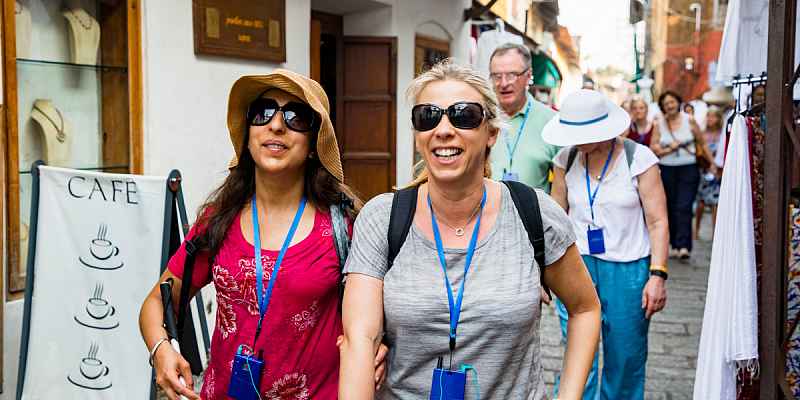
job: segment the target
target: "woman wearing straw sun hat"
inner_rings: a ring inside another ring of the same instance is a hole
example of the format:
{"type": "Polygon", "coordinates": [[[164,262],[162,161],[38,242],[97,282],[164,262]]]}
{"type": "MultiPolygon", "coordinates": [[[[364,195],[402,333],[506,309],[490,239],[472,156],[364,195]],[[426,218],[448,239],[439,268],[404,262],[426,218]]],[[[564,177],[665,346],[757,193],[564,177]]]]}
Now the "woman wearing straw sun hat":
{"type": "MultiPolygon", "coordinates": [[[[658,159],[649,148],[618,136],[630,126],[630,118],[626,112],[597,91],[579,90],[565,98],[559,114],[545,126],[542,137],[546,142],[564,147],[554,159],[555,173],[551,196],[567,211],[573,225],[578,247],[593,280],[601,302],[602,322],[603,368],[600,399],[642,399],[644,395],[645,370],[649,318],[665,306],[666,294],[668,230],[665,197],[660,178],[658,159]]],[[[598,389],[597,355],[582,398],[595,400],[598,389]]],[[[557,300],[556,307],[565,333],[568,316],[561,302],[557,300]]]]}
{"type": "MultiPolygon", "coordinates": [[[[346,197],[356,206],[346,211],[352,220],[360,202],[344,183],[341,161],[329,113],[328,99],[321,86],[309,78],[287,70],[277,70],[268,75],[243,76],[234,83],[228,101],[228,128],[235,155],[230,164],[230,173],[200,209],[198,220],[187,236],[196,249],[190,284],[190,295],[213,281],[218,303],[215,329],[201,393],[203,399],[232,398],[282,398],[290,394],[295,398],[333,399],[337,398],[339,354],[335,341],[342,332],[340,310],[340,263],[333,236],[339,226],[346,236],[347,227],[332,216],[346,197]]],[[[140,327],[154,366],[157,381],[171,400],[180,395],[193,399],[200,398],[193,391],[188,363],[168,345],[164,345],[163,305],[157,284],[142,305],[140,327]]],[[[172,258],[160,280],[174,279],[173,298],[178,300],[188,247],[185,242],[172,258]]]]}

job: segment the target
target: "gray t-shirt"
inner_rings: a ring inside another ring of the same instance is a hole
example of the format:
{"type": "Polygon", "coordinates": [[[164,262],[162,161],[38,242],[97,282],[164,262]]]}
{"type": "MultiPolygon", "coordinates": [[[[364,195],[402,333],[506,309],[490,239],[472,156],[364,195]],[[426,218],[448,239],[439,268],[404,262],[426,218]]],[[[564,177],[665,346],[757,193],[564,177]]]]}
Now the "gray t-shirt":
{"type": "MultiPolygon", "coordinates": [[[[465,363],[474,366],[477,372],[481,399],[545,399],[545,390],[540,360],[539,323],[541,313],[539,268],[535,262],[533,248],[507,188],[503,185],[500,213],[490,232],[478,242],[467,280],[458,329],[458,340],[453,362],[453,370],[465,363]]],[[[383,290],[386,340],[389,345],[386,382],[376,399],[420,399],[429,397],[433,371],[439,356],[444,356],[444,365],[448,368],[449,320],[448,301],[435,243],[413,226],[392,267],[387,274],[388,228],[393,194],[383,194],[369,201],[356,219],[352,246],[345,269],[347,273],[363,274],[384,280],[383,290]]],[[[562,257],[569,246],[575,242],[572,226],[565,212],[544,192],[537,190],[545,230],[546,248],[545,264],[549,265],[562,257]]],[[[462,280],[466,249],[445,249],[447,272],[456,297],[462,280]]],[[[475,377],[470,373],[467,382],[466,397],[475,399],[475,377]]]]}

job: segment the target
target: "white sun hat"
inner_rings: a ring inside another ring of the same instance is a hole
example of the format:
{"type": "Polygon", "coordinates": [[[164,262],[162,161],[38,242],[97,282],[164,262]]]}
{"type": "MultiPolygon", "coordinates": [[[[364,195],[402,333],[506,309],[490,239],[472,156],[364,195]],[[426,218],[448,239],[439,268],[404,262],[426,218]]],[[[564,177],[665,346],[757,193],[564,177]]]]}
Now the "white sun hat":
{"type": "Polygon", "coordinates": [[[550,144],[560,146],[567,146],[602,142],[618,136],[630,127],[631,121],[630,117],[624,109],[614,103],[603,94],[595,90],[581,89],[567,96],[563,102],[559,113],[554,116],[545,126],[542,135],[543,140],[550,144]]]}

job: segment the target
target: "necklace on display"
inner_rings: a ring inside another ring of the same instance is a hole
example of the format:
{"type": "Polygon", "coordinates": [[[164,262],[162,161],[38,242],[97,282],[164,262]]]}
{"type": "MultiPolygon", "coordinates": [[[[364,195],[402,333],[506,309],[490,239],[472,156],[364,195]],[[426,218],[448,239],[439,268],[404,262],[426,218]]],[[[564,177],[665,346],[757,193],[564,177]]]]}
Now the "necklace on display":
{"type": "Polygon", "coordinates": [[[74,10],[70,10],[69,12],[79,23],[85,30],[90,30],[92,27],[92,17],[87,15],[90,21],[86,24],[85,24],[74,10]]]}
{"type": "Polygon", "coordinates": [[[21,14],[23,10],[23,6],[19,3],[15,1],[15,13],[16,15],[20,15],[21,14]]]}
{"type": "Polygon", "coordinates": [[[61,113],[57,108],[53,108],[59,116],[60,124],[56,124],[54,120],[50,118],[50,116],[37,106],[33,107],[38,111],[56,128],[57,132],[56,138],[60,143],[64,143],[66,139],[66,135],[64,131],[64,121],[63,117],[61,113]]]}
{"type": "Polygon", "coordinates": [[[440,217],[437,219],[444,224],[449,228],[453,230],[456,236],[461,237],[465,235],[465,229],[470,223],[477,214],[480,209],[480,201],[476,207],[464,226],[462,227],[455,227],[451,225],[447,222],[441,219],[441,214],[439,213],[440,217]]]}

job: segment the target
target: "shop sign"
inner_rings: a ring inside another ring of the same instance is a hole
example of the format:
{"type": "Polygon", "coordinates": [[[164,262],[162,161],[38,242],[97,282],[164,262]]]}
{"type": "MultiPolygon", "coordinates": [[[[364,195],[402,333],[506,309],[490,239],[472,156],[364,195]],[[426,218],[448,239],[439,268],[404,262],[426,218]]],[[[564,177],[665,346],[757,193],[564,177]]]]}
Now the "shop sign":
{"type": "Polygon", "coordinates": [[[223,56],[254,59],[277,62],[286,62],[285,37],[286,33],[285,22],[285,0],[193,0],[194,53],[223,56]]]}

